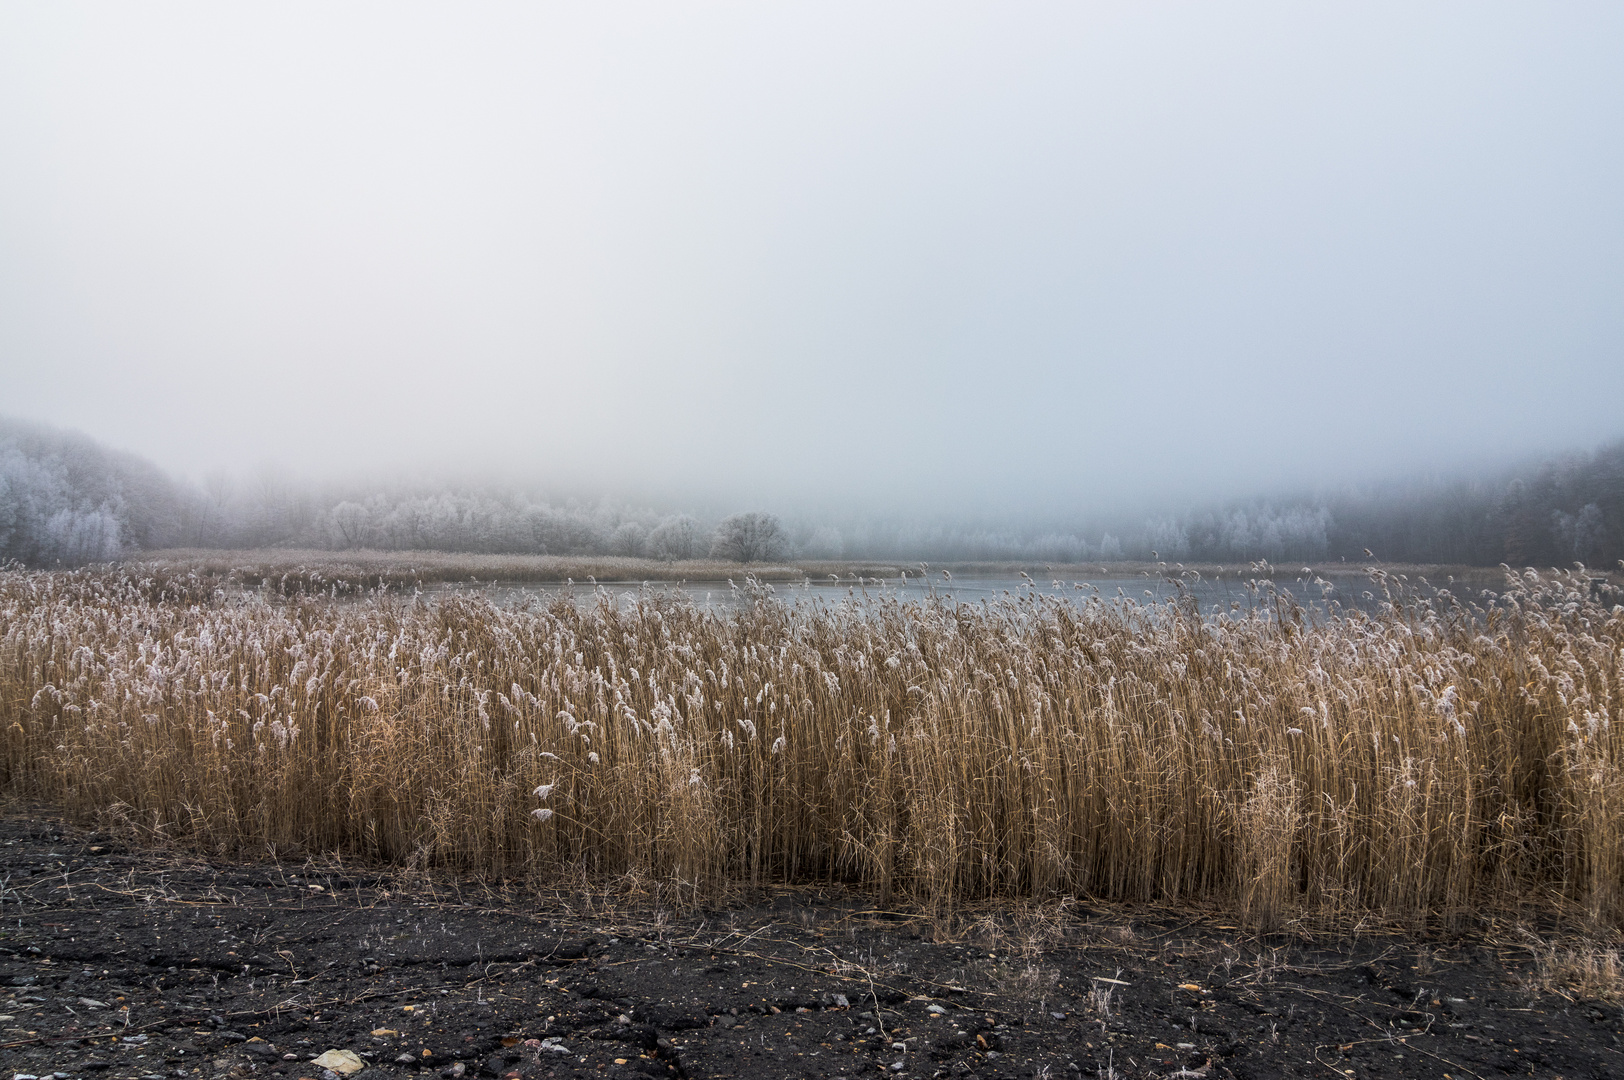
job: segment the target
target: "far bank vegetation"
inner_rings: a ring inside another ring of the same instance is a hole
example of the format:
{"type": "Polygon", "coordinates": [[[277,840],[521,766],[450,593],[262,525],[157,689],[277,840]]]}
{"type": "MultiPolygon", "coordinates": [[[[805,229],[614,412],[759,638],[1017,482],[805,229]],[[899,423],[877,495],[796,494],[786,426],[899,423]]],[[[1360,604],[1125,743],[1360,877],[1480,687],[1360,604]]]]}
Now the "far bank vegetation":
{"type": "Polygon", "coordinates": [[[1120,561],[1321,563],[1368,560],[1366,548],[1383,560],[1406,563],[1615,567],[1624,556],[1624,442],[1487,476],[1230,500],[1142,517],[1082,521],[1093,511],[1084,506],[1053,506],[1054,520],[888,518],[879,513],[811,513],[761,531],[761,512],[701,517],[673,510],[556,497],[510,485],[453,481],[306,483],[265,468],[240,477],[217,473],[196,485],[177,482],[136,456],[114,452],[85,436],[0,417],[0,558],[36,567],[69,567],[175,548],[373,550],[647,560],[670,563],[714,557],[745,563],[778,560],[1064,564],[1120,561]]]}

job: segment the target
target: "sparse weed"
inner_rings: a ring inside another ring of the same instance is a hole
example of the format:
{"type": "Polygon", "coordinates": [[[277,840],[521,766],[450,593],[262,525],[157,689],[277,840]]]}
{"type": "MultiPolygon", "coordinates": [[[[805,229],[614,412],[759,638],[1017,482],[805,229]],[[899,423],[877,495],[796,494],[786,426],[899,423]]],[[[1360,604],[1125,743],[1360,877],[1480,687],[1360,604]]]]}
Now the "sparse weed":
{"type": "Polygon", "coordinates": [[[1546,943],[1534,937],[1531,946],[1535,956],[1532,982],[1535,989],[1583,1000],[1624,1001],[1624,961],[1618,948],[1594,942],[1561,944],[1546,943]]]}
{"type": "Polygon", "coordinates": [[[1005,938],[1005,932],[1001,921],[996,915],[989,913],[978,918],[972,926],[971,931],[981,946],[995,953],[1002,948],[1005,938]]]}
{"type": "Polygon", "coordinates": [[[1113,979],[1097,979],[1092,983],[1087,1000],[1088,1006],[1100,1021],[1110,1018],[1114,993],[1121,974],[1119,969],[1113,979]]]}
{"type": "Polygon", "coordinates": [[[1058,968],[1042,966],[1032,962],[1017,964],[1011,961],[986,961],[988,981],[1005,999],[1027,1003],[1042,1003],[1058,984],[1060,972],[1058,968]]]}

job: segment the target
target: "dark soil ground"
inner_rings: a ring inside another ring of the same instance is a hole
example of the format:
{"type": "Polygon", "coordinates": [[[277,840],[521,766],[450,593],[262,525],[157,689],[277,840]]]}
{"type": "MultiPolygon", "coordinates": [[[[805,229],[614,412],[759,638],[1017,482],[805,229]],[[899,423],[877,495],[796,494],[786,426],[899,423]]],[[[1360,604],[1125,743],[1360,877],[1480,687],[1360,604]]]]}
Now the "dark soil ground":
{"type": "Polygon", "coordinates": [[[65,1078],[253,1077],[324,1080],[313,1059],[329,1050],[350,1050],[368,1078],[731,1077],[1237,1077],[1624,1077],[1619,1006],[1559,986],[1536,989],[1554,955],[1517,929],[1486,924],[1469,937],[1429,941],[1382,930],[1258,939],[1201,912],[1068,905],[962,913],[952,921],[881,911],[859,895],[815,891],[756,893],[726,910],[665,911],[630,885],[615,894],[546,894],[321,862],[221,862],[131,848],[41,812],[0,816],[0,1074],[65,1078]]]}

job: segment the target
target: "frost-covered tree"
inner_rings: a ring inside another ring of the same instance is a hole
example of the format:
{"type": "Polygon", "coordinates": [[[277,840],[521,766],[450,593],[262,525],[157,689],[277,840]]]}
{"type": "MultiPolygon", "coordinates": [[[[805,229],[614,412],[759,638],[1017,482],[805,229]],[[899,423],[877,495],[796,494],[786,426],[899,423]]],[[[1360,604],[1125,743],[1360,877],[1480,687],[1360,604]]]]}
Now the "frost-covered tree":
{"type": "Polygon", "coordinates": [[[195,540],[196,503],[152,465],[133,456],[112,451],[81,435],[0,417],[0,560],[13,559],[35,566],[68,566],[116,558],[130,551],[174,545],[195,540]]]}
{"type": "Polygon", "coordinates": [[[764,513],[742,513],[725,518],[717,527],[710,548],[710,557],[745,563],[782,558],[786,553],[790,543],[787,534],[776,516],[764,513]]]}
{"type": "Polygon", "coordinates": [[[685,560],[698,557],[703,549],[703,534],[699,523],[689,515],[672,515],[662,520],[649,535],[647,543],[648,553],[651,557],[667,561],[685,560]]]}
{"type": "Polygon", "coordinates": [[[1574,561],[1596,566],[1605,557],[1603,553],[1607,536],[1603,515],[1598,503],[1592,502],[1582,507],[1577,514],[1569,514],[1559,510],[1553,512],[1553,525],[1564,553],[1574,561]]]}
{"type": "Polygon", "coordinates": [[[94,509],[62,509],[53,514],[45,524],[45,533],[57,561],[66,565],[77,565],[115,559],[122,553],[121,526],[116,513],[107,503],[94,509]]]}
{"type": "Polygon", "coordinates": [[[1081,561],[1088,554],[1089,546],[1075,534],[1052,532],[1037,536],[1027,547],[1031,559],[1047,563],[1072,563],[1081,561]]]}
{"type": "Polygon", "coordinates": [[[1147,539],[1149,548],[1161,558],[1168,560],[1182,560],[1190,555],[1190,543],[1187,528],[1176,520],[1163,518],[1149,522],[1147,539]]]}
{"type": "Polygon", "coordinates": [[[638,557],[644,554],[647,531],[641,524],[635,521],[626,521],[615,527],[609,537],[609,552],[614,555],[626,557],[638,557]]]}

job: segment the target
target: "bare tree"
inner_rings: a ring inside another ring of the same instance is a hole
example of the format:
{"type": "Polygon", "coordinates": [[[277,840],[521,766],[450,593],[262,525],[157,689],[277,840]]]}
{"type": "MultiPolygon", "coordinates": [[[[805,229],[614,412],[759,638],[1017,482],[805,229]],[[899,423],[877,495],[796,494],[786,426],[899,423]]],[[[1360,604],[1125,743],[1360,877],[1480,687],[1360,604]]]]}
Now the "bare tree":
{"type": "Polygon", "coordinates": [[[744,563],[781,558],[787,551],[789,544],[787,535],[776,515],[762,513],[744,513],[728,517],[719,524],[714,535],[710,551],[711,557],[744,563]]]}
{"type": "Polygon", "coordinates": [[[332,525],[336,533],[336,538],[344,548],[353,549],[362,547],[370,527],[369,515],[366,508],[360,504],[352,501],[344,501],[335,506],[330,513],[332,525]]]}

